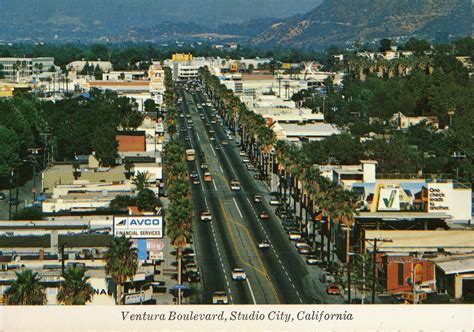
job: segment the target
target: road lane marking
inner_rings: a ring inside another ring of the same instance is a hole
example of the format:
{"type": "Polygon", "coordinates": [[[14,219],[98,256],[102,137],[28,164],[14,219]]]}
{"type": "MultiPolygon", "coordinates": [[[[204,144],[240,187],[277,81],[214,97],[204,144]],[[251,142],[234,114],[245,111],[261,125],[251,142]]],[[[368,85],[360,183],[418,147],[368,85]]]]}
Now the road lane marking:
{"type": "Polygon", "coordinates": [[[196,135],[199,141],[200,140],[201,140],[199,135],[197,131],[196,130],[196,135]]]}
{"type": "Polygon", "coordinates": [[[212,181],[215,191],[217,191],[217,189],[216,184],[214,180],[212,180],[212,181]]]}
{"type": "Polygon", "coordinates": [[[241,218],[243,219],[243,216],[240,210],[236,201],[235,197],[233,197],[233,200],[236,207],[241,218]]]}
{"type": "Polygon", "coordinates": [[[248,278],[246,278],[246,281],[250,291],[252,299],[255,305],[257,304],[255,298],[251,285],[248,278]]]}
{"type": "Polygon", "coordinates": [[[211,146],[212,151],[215,157],[216,156],[217,156],[215,151],[211,143],[210,147],[211,146]]]}
{"type": "Polygon", "coordinates": [[[223,169],[221,165],[219,165],[221,172],[224,173],[223,169]]]}

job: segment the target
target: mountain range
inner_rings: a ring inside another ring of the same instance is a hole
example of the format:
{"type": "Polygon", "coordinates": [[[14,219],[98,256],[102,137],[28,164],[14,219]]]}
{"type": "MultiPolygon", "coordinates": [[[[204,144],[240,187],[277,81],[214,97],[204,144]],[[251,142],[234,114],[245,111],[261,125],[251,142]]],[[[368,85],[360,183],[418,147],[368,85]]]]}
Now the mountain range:
{"type": "Polygon", "coordinates": [[[0,0],[0,40],[57,40],[61,42],[70,41],[95,41],[99,40],[118,41],[212,40],[218,39],[263,47],[281,47],[314,48],[335,44],[343,44],[359,40],[363,42],[384,38],[407,37],[413,36],[430,39],[440,35],[451,36],[472,35],[473,0],[258,0],[152,0],[77,0],[73,2],[65,0],[0,0]]]}

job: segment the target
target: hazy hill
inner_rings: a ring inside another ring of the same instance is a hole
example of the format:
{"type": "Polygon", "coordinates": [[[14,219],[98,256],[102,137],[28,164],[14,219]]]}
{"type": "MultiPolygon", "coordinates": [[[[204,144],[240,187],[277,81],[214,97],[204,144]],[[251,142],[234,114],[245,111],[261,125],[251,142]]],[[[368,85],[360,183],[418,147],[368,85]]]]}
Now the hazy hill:
{"type": "Polygon", "coordinates": [[[174,27],[178,24],[196,23],[211,28],[215,28],[220,25],[238,23],[260,18],[275,17],[280,18],[306,12],[319,4],[322,0],[172,0],[25,0],[0,0],[0,38],[50,38],[56,35],[61,39],[66,37],[77,38],[85,38],[101,36],[114,36],[125,34],[129,31],[144,28],[155,28],[166,22],[171,22],[174,27]]]}
{"type": "Polygon", "coordinates": [[[472,29],[472,11],[471,0],[324,0],[322,4],[307,13],[275,22],[263,32],[251,40],[252,44],[259,45],[285,45],[295,47],[310,47],[315,45],[335,43],[335,44],[357,39],[368,40],[376,38],[417,35],[421,37],[433,37],[439,31],[449,34],[471,35],[472,29]]]}

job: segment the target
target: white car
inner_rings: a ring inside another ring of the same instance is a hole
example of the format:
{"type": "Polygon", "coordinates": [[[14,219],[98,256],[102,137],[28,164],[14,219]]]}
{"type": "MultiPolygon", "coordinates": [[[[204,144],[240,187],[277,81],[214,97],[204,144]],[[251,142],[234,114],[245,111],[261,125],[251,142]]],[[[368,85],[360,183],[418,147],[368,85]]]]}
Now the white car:
{"type": "Polygon", "coordinates": [[[245,151],[240,151],[239,154],[241,157],[245,157],[246,155],[245,151]]]}
{"type": "Polygon", "coordinates": [[[295,242],[295,247],[298,248],[303,247],[307,247],[308,245],[306,242],[300,241],[296,243],[295,242]]]}
{"type": "Polygon", "coordinates": [[[269,204],[272,206],[276,206],[281,205],[281,201],[280,200],[276,198],[272,198],[271,200],[270,198],[269,204]]]}
{"type": "Polygon", "coordinates": [[[263,240],[258,243],[258,248],[261,249],[265,249],[270,247],[270,244],[268,240],[263,240]]]}
{"type": "Polygon", "coordinates": [[[250,161],[247,157],[243,157],[242,159],[243,163],[250,163],[250,161]]]}
{"type": "Polygon", "coordinates": [[[215,304],[228,304],[228,297],[225,291],[217,291],[213,293],[212,299],[212,303],[215,304]]]}
{"type": "Polygon", "coordinates": [[[202,212],[201,215],[201,221],[211,221],[212,219],[212,215],[208,212],[202,212]]]}
{"type": "Polygon", "coordinates": [[[238,180],[232,180],[230,185],[231,189],[231,190],[236,191],[240,190],[241,189],[240,184],[238,180]]]}
{"type": "Polygon", "coordinates": [[[232,272],[232,279],[235,281],[242,281],[246,280],[246,274],[244,270],[240,268],[234,268],[232,272]]]}
{"type": "Polygon", "coordinates": [[[298,232],[294,232],[292,231],[288,233],[289,239],[293,241],[297,241],[301,240],[302,237],[300,233],[298,232]]]}

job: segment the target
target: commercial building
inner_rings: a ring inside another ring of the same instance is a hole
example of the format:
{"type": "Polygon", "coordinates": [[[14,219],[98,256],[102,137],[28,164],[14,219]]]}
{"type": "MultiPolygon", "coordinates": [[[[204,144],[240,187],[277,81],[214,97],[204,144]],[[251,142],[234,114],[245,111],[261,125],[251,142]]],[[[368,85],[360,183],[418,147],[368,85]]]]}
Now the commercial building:
{"type": "Polygon", "coordinates": [[[275,133],[277,139],[282,140],[286,140],[292,142],[297,142],[318,141],[333,135],[341,134],[341,130],[337,129],[335,125],[326,123],[313,123],[305,124],[285,123],[275,122],[271,127],[275,133]]]}
{"type": "Polygon", "coordinates": [[[52,67],[56,70],[53,57],[24,58],[4,57],[6,58],[0,58],[0,65],[4,65],[2,71],[6,79],[11,81],[15,81],[17,82],[26,80],[31,81],[31,77],[35,74],[38,74],[49,71],[52,67]]]}

